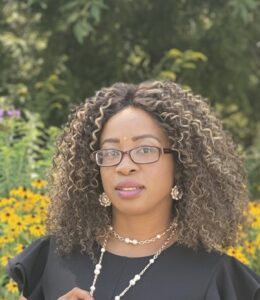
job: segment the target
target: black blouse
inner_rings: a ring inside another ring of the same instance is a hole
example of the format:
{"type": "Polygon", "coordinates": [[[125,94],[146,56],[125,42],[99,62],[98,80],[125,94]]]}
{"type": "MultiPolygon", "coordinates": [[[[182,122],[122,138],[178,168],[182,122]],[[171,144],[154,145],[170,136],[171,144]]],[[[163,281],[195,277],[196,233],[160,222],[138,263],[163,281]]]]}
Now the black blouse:
{"type": "MultiPolygon", "coordinates": [[[[209,253],[201,249],[196,251],[177,244],[173,245],[163,251],[154,264],[147,270],[139,281],[123,296],[122,300],[200,300],[260,300],[260,277],[246,266],[234,258],[226,255],[215,252],[209,253]]],[[[75,249],[70,255],[62,257],[54,253],[54,240],[47,235],[36,240],[20,254],[9,261],[7,268],[7,274],[18,283],[19,289],[28,300],[55,300],[69,291],[75,286],[89,291],[92,283],[94,266],[88,255],[82,255],[79,248],[75,249]]],[[[152,256],[135,258],[120,256],[105,251],[102,263],[102,269],[96,284],[96,290],[94,296],[95,300],[111,300],[128,286],[129,280],[142,270],[152,256]]]]}

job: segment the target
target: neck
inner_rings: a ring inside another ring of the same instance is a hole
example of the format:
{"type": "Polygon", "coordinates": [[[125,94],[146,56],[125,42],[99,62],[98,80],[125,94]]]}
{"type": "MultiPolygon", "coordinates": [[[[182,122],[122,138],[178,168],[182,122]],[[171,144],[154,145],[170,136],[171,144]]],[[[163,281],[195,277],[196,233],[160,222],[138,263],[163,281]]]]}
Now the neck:
{"type": "Polygon", "coordinates": [[[172,220],[172,217],[170,213],[166,216],[164,215],[156,214],[148,216],[139,215],[131,216],[126,215],[119,212],[114,212],[112,216],[112,224],[115,231],[122,236],[131,238],[141,240],[149,239],[155,235],[164,231],[168,228],[172,220]]]}
{"type": "MultiPolygon", "coordinates": [[[[127,237],[131,239],[142,240],[146,240],[153,237],[157,234],[164,232],[169,226],[172,220],[172,216],[170,214],[166,216],[159,214],[152,217],[138,216],[130,216],[122,215],[119,213],[115,213],[117,214],[112,215],[112,224],[116,232],[123,237],[127,237]]],[[[106,246],[106,250],[114,254],[122,256],[133,257],[141,257],[155,254],[165,242],[168,237],[168,234],[154,242],[144,245],[133,245],[127,244],[112,237],[109,238],[106,246]]],[[[175,234],[168,244],[167,247],[176,241],[176,237],[175,234]]],[[[102,245],[103,241],[100,241],[102,245]]]]}

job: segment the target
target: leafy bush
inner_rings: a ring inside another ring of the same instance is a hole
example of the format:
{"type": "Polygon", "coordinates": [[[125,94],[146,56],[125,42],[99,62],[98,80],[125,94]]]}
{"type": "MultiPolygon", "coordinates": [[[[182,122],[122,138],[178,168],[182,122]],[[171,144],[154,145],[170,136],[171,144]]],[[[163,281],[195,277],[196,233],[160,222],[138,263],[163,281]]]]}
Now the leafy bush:
{"type": "Polygon", "coordinates": [[[27,187],[29,187],[32,179],[39,178],[46,178],[46,172],[50,164],[51,156],[53,149],[54,139],[58,132],[58,128],[52,127],[45,129],[38,115],[31,114],[27,111],[24,112],[24,118],[21,118],[19,111],[12,109],[1,110],[0,115],[1,116],[0,123],[0,196],[5,196],[11,188],[20,185],[27,187]]]}
{"type": "Polygon", "coordinates": [[[255,132],[255,137],[251,146],[246,150],[245,155],[245,159],[246,165],[248,172],[249,186],[251,194],[258,198],[259,196],[260,198],[260,183],[259,185],[260,179],[260,124],[259,124],[256,131],[255,132]]]}

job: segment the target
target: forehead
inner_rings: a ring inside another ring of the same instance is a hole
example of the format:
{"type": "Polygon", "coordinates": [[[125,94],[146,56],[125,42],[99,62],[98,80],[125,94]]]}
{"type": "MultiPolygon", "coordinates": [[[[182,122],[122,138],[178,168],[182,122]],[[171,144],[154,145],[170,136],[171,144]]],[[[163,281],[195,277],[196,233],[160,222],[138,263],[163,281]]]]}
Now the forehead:
{"type": "Polygon", "coordinates": [[[150,134],[155,136],[159,138],[163,142],[168,142],[168,137],[165,131],[159,124],[156,120],[151,117],[148,113],[141,109],[132,107],[127,107],[117,113],[108,120],[104,126],[102,130],[100,141],[102,143],[103,140],[109,138],[117,138],[123,141],[123,140],[130,139],[135,136],[140,135],[150,134]]]}

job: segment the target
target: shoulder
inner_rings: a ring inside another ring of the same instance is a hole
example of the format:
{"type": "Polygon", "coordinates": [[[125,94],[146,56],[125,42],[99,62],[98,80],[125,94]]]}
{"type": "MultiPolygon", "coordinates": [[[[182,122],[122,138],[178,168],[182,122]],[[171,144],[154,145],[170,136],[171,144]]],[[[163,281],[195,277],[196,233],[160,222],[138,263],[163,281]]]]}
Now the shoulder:
{"type": "Polygon", "coordinates": [[[182,268],[187,271],[191,269],[191,272],[195,274],[202,273],[206,276],[209,276],[214,269],[218,266],[222,264],[222,260],[225,259],[225,255],[219,252],[213,251],[208,253],[204,248],[200,247],[196,250],[180,244],[176,244],[172,249],[170,260],[174,256],[174,263],[178,265],[182,268]]]}
{"type": "Polygon", "coordinates": [[[247,266],[235,258],[225,254],[221,254],[216,262],[215,266],[212,268],[207,287],[206,294],[206,300],[210,299],[213,300],[227,299],[230,300],[242,300],[246,299],[251,300],[260,300],[260,277],[252,270],[247,266]]]}
{"type": "Polygon", "coordinates": [[[216,251],[208,252],[202,248],[195,250],[188,248],[184,246],[178,245],[173,253],[175,256],[175,266],[179,271],[178,276],[182,277],[182,281],[195,283],[203,289],[205,296],[204,300],[260,300],[260,277],[247,266],[242,263],[235,258],[225,254],[216,251]]]}
{"type": "Polygon", "coordinates": [[[30,295],[34,294],[36,298],[41,299],[40,292],[41,294],[41,278],[48,258],[49,250],[52,239],[50,236],[44,236],[34,241],[29,245],[19,254],[15,257],[9,260],[8,264],[6,267],[6,271],[9,277],[16,281],[18,285],[19,291],[22,292],[25,297],[29,297],[30,295]]]}

